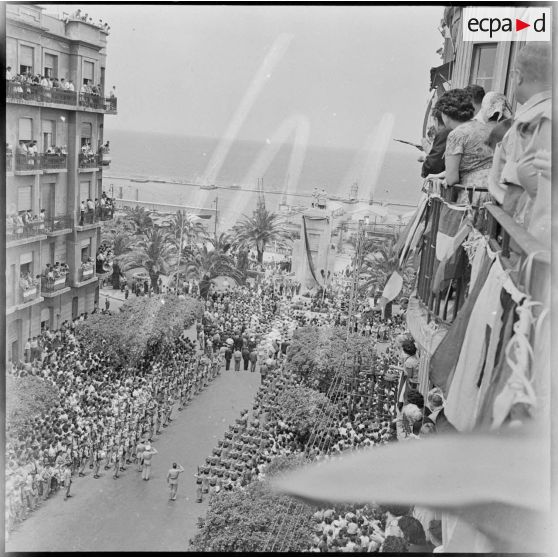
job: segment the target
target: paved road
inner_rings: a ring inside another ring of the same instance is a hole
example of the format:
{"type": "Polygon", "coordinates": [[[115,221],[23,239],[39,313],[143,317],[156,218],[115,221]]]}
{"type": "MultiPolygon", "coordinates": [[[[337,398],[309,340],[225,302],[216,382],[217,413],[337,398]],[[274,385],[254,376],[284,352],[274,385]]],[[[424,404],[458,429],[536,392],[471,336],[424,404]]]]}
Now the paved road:
{"type": "Polygon", "coordinates": [[[160,453],[153,458],[152,478],[147,482],[142,480],[140,474],[130,465],[117,481],[112,478],[112,472],[103,470],[104,476],[96,481],[88,468],[86,478],[77,478],[71,487],[74,497],[64,502],[61,491],[52,501],[48,501],[13,532],[5,547],[7,552],[35,552],[164,551],[182,552],[187,550],[189,540],[196,532],[197,518],[204,515],[207,508],[207,496],[202,504],[196,503],[194,474],[229,425],[243,408],[250,408],[259,384],[259,374],[223,372],[209,387],[197,396],[185,410],[173,412],[174,420],[152,444],[160,453]],[[181,475],[177,501],[170,501],[165,475],[174,460],[185,466],[185,472],[181,475]]]}

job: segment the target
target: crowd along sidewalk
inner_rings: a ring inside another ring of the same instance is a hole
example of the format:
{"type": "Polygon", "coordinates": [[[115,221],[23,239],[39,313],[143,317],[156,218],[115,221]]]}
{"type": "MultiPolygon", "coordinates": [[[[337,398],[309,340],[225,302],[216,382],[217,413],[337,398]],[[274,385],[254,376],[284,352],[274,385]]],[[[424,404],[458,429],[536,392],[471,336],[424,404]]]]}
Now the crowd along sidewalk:
{"type": "Polygon", "coordinates": [[[61,492],[35,512],[14,531],[6,545],[6,552],[138,552],[143,551],[182,552],[187,550],[189,540],[196,533],[198,517],[205,515],[208,498],[205,494],[203,504],[196,503],[194,475],[230,424],[235,420],[242,409],[250,409],[260,381],[259,373],[224,371],[182,411],[173,410],[173,420],[152,443],[159,453],[154,456],[151,479],[146,483],[130,464],[117,480],[112,479],[112,471],[102,471],[103,475],[99,480],[93,479],[91,470],[87,469],[85,478],[75,478],[72,487],[73,498],[64,501],[61,492]],[[174,460],[186,468],[180,477],[177,501],[170,501],[166,475],[174,460]]]}

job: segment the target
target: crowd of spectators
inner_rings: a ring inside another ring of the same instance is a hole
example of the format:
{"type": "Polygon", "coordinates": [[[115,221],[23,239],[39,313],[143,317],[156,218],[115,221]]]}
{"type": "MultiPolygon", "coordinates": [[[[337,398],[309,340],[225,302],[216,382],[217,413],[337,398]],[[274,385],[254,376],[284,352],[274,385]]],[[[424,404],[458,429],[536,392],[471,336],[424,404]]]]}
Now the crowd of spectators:
{"type": "MultiPolygon", "coordinates": [[[[342,391],[336,402],[340,416],[314,439],[310,452],[291,419],[276,402],[282,394],[301,385],[300,378],[285,368],[287,351],[294,329],[306,323],[305,313],[293,311],[293,303],[285,291],[281,297],[269,284],[265,287],[258,285],[258,297],[251,297],[249,291],[241,289],[214,294],[208,298],[203,324],[199,329],[198,339],[210,352],[219,353],[228,371],[231,360],[237,359],[234,370],[239,371],[244,360],[244,370],[261,371],[262,382],[251,411],[245,409],[217,443],[196,474],[197,500],[201,502],[205,494],[241,489],[251,482],[264,479],[269,465],[276,457],[307,454],[318,460],[330,460],[348,450],[455,431],[443,413],[444,400],[440,390],[431,390],[426,403],[417,389],[416,375],[417,369],[416,348],[400,317],[384,319],[377,316],[371,331],[363,333],[381,344],[372,374],[360,376],[352,393],[342,391]]],[[[441,536],[439,523],[433,515],[420,508],[402,510],[369,506],[353,508],[322,509],[315,514],[316,531],[309,549],[313,552],[424,552],[441,551],[441,536]]],[[[321,315],[321,326],[335,325],[335,317],[332,313],[327,319],[321,315]]]]}
{"type": "Polygon", "coordinates": [[[87,13],[82,13],[81,8],[70,14],[63,14],[62,19],[65,23],[72,21],[80,21],[96,27],[102,30],[107,33],[110,31],[110,27],[107,22],[103,22],[100,18],[96,23],[91,16],[87,13]]]}
{"type": "Polygon", "coordinates": [[[463,89],[451,89],[440,97],[434,109],[435,127],[431,149],[423,161],[422,176],[442,178],[447,186],[452,187],[450,201],[481,207],[485,201],[498,204],[546,247],[550,247],[550,178],[551,80],[550,45],[543,43],[533,43],[525,45],[518,54],[513,72],[514,79],[513,88],[516,100],[521,106],[514,115],[505,96],[497,91],[485,92],[480,85],[470,85],[463,89]]]}
{"type": "Polygon", "coordinates": [[[91,474],[98,480],[102,470],[111,470],[115,478],[132,463],[140,464],[141,452],[136,448],[155,439],[170,422],[175,404],[179,399],[185,404],[215,377],[218,370],[210,359],[200,354],[185,332],[174,343],[171,350],[159,351],[151,348],[135,368],[115,369],[107,357],[83,350],[73,332],[79,320],[87,319],[87,314],[72,322],[64,322],[58,331],[52,332],[47,328],[41,336],[29,340],[25,350],[25,361],[9,367],[9,374],[19,377],[34,376],[57,386],[60,399],[60,405],[30,419],[22,426],[8,428],[6,452],[6,524],[8,532],[20,521],[64,486],[68,495],[72,478],[91,474]]]}
{"type": "Polygon", "coordinates": [[[95,198],[95,200],[88,198],[80,202],[79,215],[79,226],[96,222],[100,220],[107,220],[113,218],[115,207],[114,198],[111,198],[103,191],[101,198],[95,198]]]}

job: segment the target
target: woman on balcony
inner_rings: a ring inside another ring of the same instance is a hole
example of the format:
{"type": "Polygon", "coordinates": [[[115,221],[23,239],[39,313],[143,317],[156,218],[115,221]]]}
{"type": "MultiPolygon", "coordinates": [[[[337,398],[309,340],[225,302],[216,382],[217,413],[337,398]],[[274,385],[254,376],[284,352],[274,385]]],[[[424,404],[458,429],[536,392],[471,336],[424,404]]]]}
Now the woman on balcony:
{"type": "Polygon", "coordinates": [[[455,89],[447,92],[437,101],[436,108],[442,115],[445,126],[451,129],[447,139],[445,155],[446,177],[447,186],[453,186],[458,190],[456,203],[471,204],[477,206],[489,197],[488,192],[488,177],[492,162],[493,153],[487,142],[491,130],[491,126],[479,120],[474,119],[474,108],[469,94],[463,90],[455,89]]]}

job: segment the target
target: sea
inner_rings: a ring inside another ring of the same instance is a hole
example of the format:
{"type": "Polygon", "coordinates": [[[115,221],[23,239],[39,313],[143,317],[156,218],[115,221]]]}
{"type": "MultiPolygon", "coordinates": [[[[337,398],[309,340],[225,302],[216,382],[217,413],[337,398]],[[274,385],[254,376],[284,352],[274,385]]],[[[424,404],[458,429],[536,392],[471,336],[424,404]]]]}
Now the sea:
{"type": "Polygon", "coordinates": [[[219,207],[219,226],[225,230],[231,226],[244,214],[250,214],[257,204],[259,190],[263,189],[266,206],[275,211],[284,206],[299,208],[310,206],[314,188],[324,189],[329,196],[335,196],[342,199],[333,203],[344,206],[346,211],[354,210],[356,205],[343,203],[351,194],[360,200],[359,207],[368,206],[370,201],[386,206],[392,215],[408,214],[416,204],[420,196],[420,165],[417,161],[418,150],[410,146],[407,151],[388,149],[382,153],[360,150],[314,146],[303,146],[286,143],[275,145],[269,143],[243,140],[224,141],[218,138],[197,137],[145,132],[115,131],[104,135],[110,142],[111,165],[105,169],[103,183],[106,192],[127,200],[182,205],[194,209],[219,207]],[[200,189],[199,184],[213,184],[217,189],[200,189]]]}

